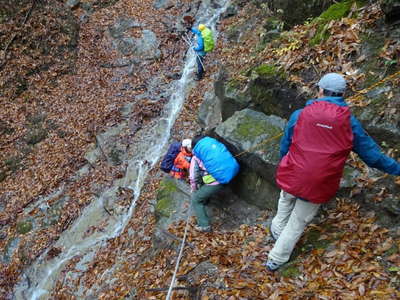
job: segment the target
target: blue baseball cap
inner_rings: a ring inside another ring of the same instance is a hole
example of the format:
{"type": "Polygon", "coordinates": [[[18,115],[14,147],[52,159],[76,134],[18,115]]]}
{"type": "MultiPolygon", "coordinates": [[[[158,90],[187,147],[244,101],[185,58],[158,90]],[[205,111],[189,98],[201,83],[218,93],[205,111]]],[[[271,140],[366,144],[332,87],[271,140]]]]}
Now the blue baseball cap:
{"type": "Polygon", "coordinates": [[[328,73],[321,78],[317,85],[322,89],[337,93],[344,93],[344,92],[346,88],[346,81],[343,76],[337,73],[328,73]]]}

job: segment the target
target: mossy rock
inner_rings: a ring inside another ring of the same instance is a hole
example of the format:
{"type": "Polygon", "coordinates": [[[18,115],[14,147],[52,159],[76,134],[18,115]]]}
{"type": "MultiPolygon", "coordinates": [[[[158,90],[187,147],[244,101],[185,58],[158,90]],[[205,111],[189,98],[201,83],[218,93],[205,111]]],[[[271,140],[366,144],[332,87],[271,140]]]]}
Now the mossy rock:
{"type": "Polygon", "coordinates": [[[295,278],[302,274],[301,273],[297,265],[298,262],[297,261],[294,261],[287,263],[280,268],[278,272],[282,277],[291,278],[295,278]]]}
{"type": "Polygon", "coordinates": [[[22,163],[22,158],[19,156],[13,156],[15,157],[11,157],[5,160],[4,159],[4,163],[8,169],[9,170],[12,172],[14,172],[21,168],[23,166],[22,163]]]}
{"type": "Polygon", "coordinates": [[[25,234],[31,231],[33,227],[32,223],[29,221],[22,221],[17,223],[17,228],[16,228],[18,233],[21,234],[25,234]]]}
{"type": "Polygon", "coordinates": [[[279,15],[284,23],[284,29],[288,30],[295,25],[304,23],[307,19],[315,17],[319,15],[331,5],[335,1],[329,0],[306,0],[308,1],[300,0],[271,0],[267,2],[269,7],[274,13],[274,15],[279,15]]]}
{"type": "Polygon", "coordinates": [[[25,137],[26,143],[29,145],[34,145],[42,141],[47,138],[48,134],[48,130],[47,129],[40,126],[33,128],[31,128],[25,137]]]}
{"type": "Polygon", "coordinates": [[[295,85],[286,80],[286,75],[275,67],[268,65],[262,65],[253,70],[250,79],[244,98],[250,99],[250,103],[248,107],[266,114],[267,115],[276,115],[280,117],[288,119],[291,113],[295,110],[303,107],[306,100],[302,95],[300,95],[295,85]]]}
{"type": "Polygon", "coordinates": [[[124,153],[125,152],[121,150],[116,148],[112,148],[110,152],[109,156],[113,165],[120,165],[122,162],[122,157],[124,153]]]}
{"type": "Polygon", "coordinates": [[[241,199],[262,209],[276,209],[276,205],[279,192],[274,180],[275,176],[275,168],[279,161],[279,139],[286,122],[282,119],[276,116],[267,116],[261,112],[256,111],[249,109],[244,109],[237,112],[231,117],[221,124],[215,129],[215,133],[223,140],[242,154],[238,159],[242,169],[232,185],[233,190],[241,199]]]}
{"type": "Polygon", "coordinates": [[[293,259],[297,258],[299,255],[306,254],[315,249],[326,250],[332,242],[341,238],[343,234],[337,231],[335,227],[333,227],[329,224],[325,224],[321,225],[323,229],[323,232],[329,232],[332,238],[328,239],[321,239],[322,232],[317,229],[310,229],[305,233],[303,238],[303,242],[297,245],[294,250],[292,254],[293,259]]]}
{"type": "Polygon", "coordinates": [[[156,197],[157,201],[155,208],[156,216],[159,217],[164,217],[169,218],[174,211],[176,207],[178,202],[175,193],[179,191],[174,181],[170,178],[166,178],[161,181],[159,189],[156,197]]]}
{"type": "Polygon", "coordinates": [[[263,77],[267,77],[267,78],[276,76],[281,78],[285,78],[285,76],[284,72],[280,71],[276,66],[267,64],[262,64],[254,69],[254,73],[255,72],[257,76],[263,77]]]}
{"type": "Polygon", "coordinates": [[[46,118],[46,114],[44,113],[36,113],[38,114],[34,114],[27,117],[27,121],[33,125],[37,125],[44,122],[46,118]]]}
{"type": "Polygon", "coordinates": [[[335,20],[339,20],[344,17],[346,17],[349,13],[353,4],[358,2],[358,6],[362,6],[363,4],[361,1],[347,0],[332,5],[318,17],[311,22],[314,24],[318,24],[317,30],[314,36],[310,41],[310,45],[313,46],[319,44],[328,38],[330,34],[329,33],[327,27],[330,21],[335,20]]]}
{"type": "Polygon", "coordinates": [[[246,151],[250,150],[254,153],[262,152],[258,154],[263,160],[276,165],[279,160],[279,134],[282,133],[285,125],[285,121],[277,116],[266,116],[265,114],[249,109],[245,109],[235,113],[231,118],[230,118],[218,126],[215,131],[218,135],[241,151],[246,150],[246,151]],[[266,140],[271,139],[267,144],[261,144],[266,140]]]}

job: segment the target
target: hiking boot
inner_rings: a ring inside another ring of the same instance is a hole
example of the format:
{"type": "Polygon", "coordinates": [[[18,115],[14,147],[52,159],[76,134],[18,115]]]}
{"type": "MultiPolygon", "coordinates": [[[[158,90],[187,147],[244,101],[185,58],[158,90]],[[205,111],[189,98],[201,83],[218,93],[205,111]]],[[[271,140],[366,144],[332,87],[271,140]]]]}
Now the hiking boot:
{"type": "Polygon", "coordinates": [[[202,232],[210,232],[212,231],[211,226],[199,226],[197,225],[193,228],[195,228],[195,230],[202,232]]]}
{"type": "Polygon", "coordinates": [[[269,271],[273,272],[279,269],[283,264],[272,260],[273,259],[268,259],[268,261],[264,264],[269,271]]]}

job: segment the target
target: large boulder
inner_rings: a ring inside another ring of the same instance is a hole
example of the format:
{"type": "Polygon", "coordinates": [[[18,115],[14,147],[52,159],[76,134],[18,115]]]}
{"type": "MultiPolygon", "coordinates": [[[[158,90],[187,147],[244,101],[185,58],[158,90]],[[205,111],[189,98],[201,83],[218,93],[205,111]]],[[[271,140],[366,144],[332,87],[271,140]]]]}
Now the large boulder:
{"type": "Polygon", "coordinates": [[[221,75],[215,86],[215,92],[221,103],[221,109],[222,119],[225,120],[234,114],[234,112],[245,108],[250,108],[254,110],[260,111],[268,115],[277,115],[284,118],[288,118],[293,111],[304,106],[306,99],[302,93],[298,89],[295,84],[290,82],[286,79],[286,75],[275,67],[270,65],[260,65],[249,72],[249,83],[243,88],[239,82],[232,80],[227,80],[221,75]]]}
{"type": "Polygon", "coordinates": [[[239,197],[252,204],[264,209],[266,208],[275,209],[279,191],[275,183],[275,170],[280,158],[279,155],[279,138],[287,122],[279,117],[275,116],[266,116],[265,114],[249,109],[245,109],[236,113],[215,129],[215,133],[233,148],[241,165],[241,171],[232,184],[232,188],[239,197]]]}
{"type": "Polygon", "coordinates": [[[198,117],[200,125],[206,130],[209,130],[216,127],[217,125],[221,123],[221,108],[220,103],[218,99],[215,94],[215,90],[211,90],[206,92],[203,97],[203,101],[199,109],[198,117]]]}
{"type": "Polygon", "coordinates": [[[160,43],[156,35],[153,31],[145,29],[141,31],[142,35],[140,38],[133,38],[127,34],[128,30],[132,28],[139,28],[143,26],[143,24],[139,23],[133,19],[124,17],[120,17],[114,24],[109,27],[109,34],[112,39],[112,43],[115,48],[122,54],[126,56],[133,55],[146,59],[156,59],[160,57],[161,53],[159,47],[160,43]]]}
{"type": "Polygon", "coordinates": [[[272,0],[267,2],[269,7],[275,14],[279,14],[287,29],[292,27],[295,25],[304,23],[307,19],[312,18],[318,16],[332,4],[336,1],[330,0],[313,0],[309,1],[299,0],[272,0]]]}
{"type": "Polygon", "coordinates": [[[109,27],[109,32],[112,37],[117,39],[118,38],[122,38],[127,31],[132,28],[137,28],[142,26],[143,25],[139,23],[133,19],[124,17],[120,17],[114,24],[109,27]]]}
{"type": "MultiPolygon", "coordinates": [[[[179,181],[166,176],[161,182],[157,195],[155,206],[155,213],[157,220],[157,230],[154,237],[156,242],[160,244],[161,240],[172,236],[165,232],[171,224],[181,220],[185,220],[189,211],[191,194],[189,186],[183,181],[179,181]]],[[[207,206],[207,212],[211,219],[213,224],[221,224],[219,229],[226,230],[232,230],[243,224],[255,224],[262,213],[256,206],[250,205],[237,197],[230,187],[226,186],[223,190],[211,197],[207,206]]],[[[191,214],[194,214],[192,209],[191,214]]]]}
{"type": "Polygon", "coordinates": [[[155,207],[155,214],[158,221],[160,227],[165,228],[170,224],[176,221],[185,219],[185,215],[187,214],[190,202],[190,191],[188,187],[181,182],[175,180],[169,177],[165,177],[161,182],[160,187],[158,191],[157,196],[155,207]]]}
{"type": "Polygon", "coordinates": [[[355,64],[361,74],[365,74],[365,79],[357,88],[357,90],[366,89],[367,93],[363,95],[365,97],[359,103],[352,107],[352,111],[361,122],[370,135],[386,150],[393,148],[400,150],[400,87],[392,80],[385,81],[390,75],[399,71],[399,64],[394,55],[392,60],[388,59],[391,57],[382,58],[381,53],[389,41],[396,41],[396,44],[392,45],[393,50],[400,47],[400,27],[392,28],[385,25],[381,22],[363,36],[360,56],[366,59],[355,64]],[[376,34],[376,31],[384,31],[386,34],[376,34]]]}

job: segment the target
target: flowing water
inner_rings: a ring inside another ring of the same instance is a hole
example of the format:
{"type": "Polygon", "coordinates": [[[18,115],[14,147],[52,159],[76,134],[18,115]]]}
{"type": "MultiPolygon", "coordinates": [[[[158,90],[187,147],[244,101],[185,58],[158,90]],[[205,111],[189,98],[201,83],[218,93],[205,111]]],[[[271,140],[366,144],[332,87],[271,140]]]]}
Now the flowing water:
{"type": "MultiPolygon", "coordinates": [[[[47,252],[43,253],[24,273],[21,282],[15,287],[14,299],[48,299],[63,268],[73,259],[79,259],[78,265],[84,270],[83,266],[92,260],[97,250],[109,239],[117,237],[125,228],[133,214],[142,187],[149,171],[157,162],[163,154],[168,144],[171,130],[192,85],[196,64],[194,51],[189,51],[185,61],[181,79],[172,83],[170,88],[171,94],[169,101],[164,110],[162,117],[138,132],[135,137],[137,141],[132,147],[125,176],[121,179],[115,180],[112,186],[106,190],[88,206],[84,210],[82,214],[60,237],[54,246],[63,250],[56,258],[47,259],[47,252]],[[116,214],[106,215],[104,208],[105,202],[113,198],[121,187],[131,189],[134,195],[129,207],[116,214]],[[102,230],[89,235],[86,234],[89,228],[101,227],[102,230]]],[[[208,1],[203,1],[196,18],[198,22],[204,23],[216,33],[215,29],[216,23],[229,4],[227,0],[215,1],[221,8],[213,9],[208,1]]]]}

